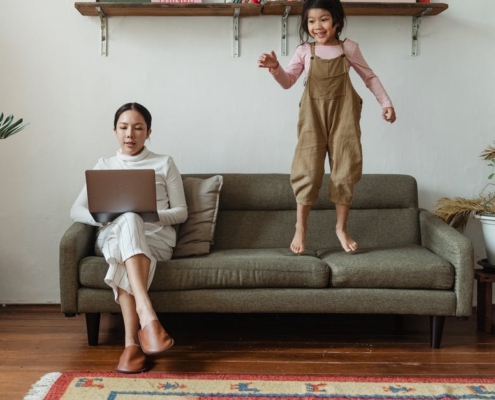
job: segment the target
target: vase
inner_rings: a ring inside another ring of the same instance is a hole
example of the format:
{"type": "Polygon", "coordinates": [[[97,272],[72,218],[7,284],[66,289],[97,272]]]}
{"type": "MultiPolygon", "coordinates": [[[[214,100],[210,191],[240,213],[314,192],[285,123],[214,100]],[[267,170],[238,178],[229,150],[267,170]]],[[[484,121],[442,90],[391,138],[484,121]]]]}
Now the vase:
{"type": "Polygon", "coordinates": [[[486,251],[487,256],[487,260],[490,265],[495,265],[495,214],[480,214],[475,217],[480,220],[482,225],[482,230],[486,251]]]}

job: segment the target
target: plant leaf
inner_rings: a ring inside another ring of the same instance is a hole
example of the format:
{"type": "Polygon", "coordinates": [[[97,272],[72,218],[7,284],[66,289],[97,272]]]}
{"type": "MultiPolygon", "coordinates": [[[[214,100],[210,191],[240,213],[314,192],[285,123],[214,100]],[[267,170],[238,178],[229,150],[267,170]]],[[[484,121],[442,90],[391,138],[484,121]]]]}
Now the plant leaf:
{"type": "Polygon", "coordinates": [[[4,137],[6,138],[11,136],[21,131],[28,125],[30,124],[25,123],[27,124],[22,125],[18,127],[14,130],[9,131],[8,135],[4,137]]]}
{"type": "Polygon", "coordinates": [[[22,118],[14,122],[14,116],[12,115],[8,116],[2,124],[3,112],[0,116],[0,139],[5,139],[17,133],[25,128],[29,123],[24,123],[22,118]]]}

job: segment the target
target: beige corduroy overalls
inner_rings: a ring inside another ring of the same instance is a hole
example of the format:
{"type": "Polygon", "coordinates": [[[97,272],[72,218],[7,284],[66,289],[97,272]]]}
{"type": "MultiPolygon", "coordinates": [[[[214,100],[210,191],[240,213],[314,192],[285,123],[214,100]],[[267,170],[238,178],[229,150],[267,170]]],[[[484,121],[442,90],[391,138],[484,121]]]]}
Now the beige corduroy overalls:
{"type": "MultiPolygon", "coordinates": [[[[311,59],[305,88],[300,104],[298,128],[298,141],[291,169],[291,182],[298,204],[309,205],[316,203],[324,174],[324,166],[327,150],[331,171],[328,197],[333,203],[348,205],[352,202],[354,187],[362,175],[362,156],[360,122],[362,100],[353,87],[348,72],[347,61],[345,53],[336,58],[325,60],[315,55],[315,45],[311,43],[311,59]]],[[[343,42],[339,42],[343,50],[343,42]]]]}

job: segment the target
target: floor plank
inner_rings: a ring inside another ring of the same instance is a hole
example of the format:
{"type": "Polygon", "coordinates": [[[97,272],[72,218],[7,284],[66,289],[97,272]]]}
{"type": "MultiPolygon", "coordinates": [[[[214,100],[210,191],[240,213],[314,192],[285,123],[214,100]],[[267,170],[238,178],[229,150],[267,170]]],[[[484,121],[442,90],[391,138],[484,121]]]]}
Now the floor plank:
{"type": "MultiPolygon", "coordinates": [[[[161,315],[160,318],[177,343],[173,348],[160,356],[151,357],[154,371],[198,373],[279,374],[429,376],[452,377],[495,377],[495,335],[477,331],[475,313],[471,317],[465,321],[447,317],[441,349],[432,350],[429,346],[429,318],[420,316],[325,315],[259,314],[240,315],[228,314],[181,314],[161,315]]],[[[88,346],[84,315],[67,318],[61,313],[58,305],[35,305],[31,306],[7,306],[0,308],[0,392],[3,399],[20,399],[40,377],[49,372],[84,371],[108,371],[113,369],[123,348],[123,326],[120,314],[103,314],[101,318],[99,346],[88,346]]]]}

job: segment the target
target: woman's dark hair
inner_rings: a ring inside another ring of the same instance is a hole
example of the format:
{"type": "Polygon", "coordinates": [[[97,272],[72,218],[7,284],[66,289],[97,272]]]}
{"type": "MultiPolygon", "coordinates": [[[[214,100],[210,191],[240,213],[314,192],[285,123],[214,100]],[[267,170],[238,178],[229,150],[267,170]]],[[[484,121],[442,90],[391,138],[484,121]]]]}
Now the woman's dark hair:
{"type": "Polygon", "coordinates": [[[152,118],[151,114],[145,107],[138,103],[133,102],[135,103],[127,103],[122,106],[116,111],[114,119],[114,129],[116,128],[118,120],[121,114],[129,110],[134,110],[140,113],[144,119],[146,123],[147,128],[148,132],[151,128],[152,118]]]}
{"type": "Polygon", "coordinates": [[[338,39],[345,25],[345,13],[340,0],[305,0],[303,6],[300,23],[299,32],[301,43],[307,42],[310,36],[308,29],[308,11],[311,9],[318,8],[327,10],[332,16],[334,27],[337,23],[336,35],[336,39],[338,39]]]}

